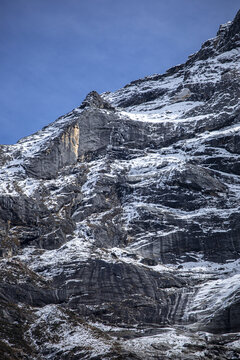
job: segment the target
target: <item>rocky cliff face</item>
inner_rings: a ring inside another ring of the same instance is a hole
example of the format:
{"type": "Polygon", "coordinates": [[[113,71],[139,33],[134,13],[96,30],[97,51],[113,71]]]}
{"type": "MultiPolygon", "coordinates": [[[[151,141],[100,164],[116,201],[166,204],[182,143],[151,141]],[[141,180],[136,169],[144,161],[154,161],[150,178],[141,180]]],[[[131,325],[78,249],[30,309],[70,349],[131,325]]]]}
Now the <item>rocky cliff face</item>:
{"type": "Polygon", "coordinates": [[[0,150],[0,231],[1,243],[0,280],[0,359],[7,359],[193,359],[240,359],[240,101],[240,12],[233,21],[221,26],[215,38],[207,41],[198,52],[190,57],[186,63],[170,69],[163,75],[153,75],[133,82],[113,93],[98,94],[92,91],[80,106],[43,129],[11,146],[2,146],[0,150]]]}

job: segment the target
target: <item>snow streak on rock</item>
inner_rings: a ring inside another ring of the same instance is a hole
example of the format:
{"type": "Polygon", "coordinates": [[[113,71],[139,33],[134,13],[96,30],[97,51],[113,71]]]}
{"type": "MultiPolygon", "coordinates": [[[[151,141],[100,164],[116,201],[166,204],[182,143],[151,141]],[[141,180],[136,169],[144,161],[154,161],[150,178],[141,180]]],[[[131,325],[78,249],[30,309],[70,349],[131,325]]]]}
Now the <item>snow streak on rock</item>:
{"type": "Polygon", "coordinates": [[[0,237],[1,241],[0,284],[1,341],[0,358],[7,359],[175,359],[239,359],[240,327],[240,262],[240,164],[240,46],[240,12],[233,21],[221,26],[216,37],[207,41],[197,53],[190,56],[186,63],[170,69],[163,75],[155,75],[134,81],[114,93],[98,94],[92,91],[80,106],[35,134],[20,140],[16,145],[0,147],[0,237]]]}

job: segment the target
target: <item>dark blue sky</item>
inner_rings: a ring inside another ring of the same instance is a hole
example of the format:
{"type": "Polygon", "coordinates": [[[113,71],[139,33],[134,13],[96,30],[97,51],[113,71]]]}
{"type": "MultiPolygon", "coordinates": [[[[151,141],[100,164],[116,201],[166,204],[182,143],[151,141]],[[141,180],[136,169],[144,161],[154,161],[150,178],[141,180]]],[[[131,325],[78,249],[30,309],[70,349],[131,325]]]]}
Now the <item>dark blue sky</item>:
{"type": "Polygon", "coordinates": [[[202,42],[215,35],[220,24],[232,20],[240,6],[239,0],[92,0],[0,0],[0,143],[14,143],[21,137],[28,135],[41,128],[80,104],[88,92],[94,90],[100,92],[113,91],[136,79],[155,73],[161,73],[171,66],[184,62],[190,54],[198,50],[202,42]]]}

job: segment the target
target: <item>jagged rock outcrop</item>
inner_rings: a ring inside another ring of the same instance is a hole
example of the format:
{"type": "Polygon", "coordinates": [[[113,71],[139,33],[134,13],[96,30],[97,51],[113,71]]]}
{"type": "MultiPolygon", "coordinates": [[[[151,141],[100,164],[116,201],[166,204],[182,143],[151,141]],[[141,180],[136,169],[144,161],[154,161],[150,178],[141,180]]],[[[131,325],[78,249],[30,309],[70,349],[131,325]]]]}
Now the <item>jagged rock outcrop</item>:
{"type": "Polygon", "coordinates": [[[189,57],[186,63],[170,69],[163,75],[155,75],[134,81],[114,93],[99,94],[93,90],[80,106],[35,134],[20,140],[16,145],[0,147],[0,237],[2,258],[0,262],[0,292],[1,334],[0,357],[4,359],[163,359],[240,359],[240,353],[240,210],[239,200],[240,188],[240,85],[240,11],[233,21],[221,26],[215,38],[205,42],[197,53],[189,57]]]}

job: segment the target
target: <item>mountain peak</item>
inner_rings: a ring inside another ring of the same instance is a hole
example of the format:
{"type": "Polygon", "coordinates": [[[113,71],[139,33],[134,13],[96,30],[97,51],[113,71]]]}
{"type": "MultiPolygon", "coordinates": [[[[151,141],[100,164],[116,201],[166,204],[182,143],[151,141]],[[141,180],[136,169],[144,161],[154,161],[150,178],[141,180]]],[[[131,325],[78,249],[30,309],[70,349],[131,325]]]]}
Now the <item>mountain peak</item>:
{"type": "Polygon", "coordinates": [[[84,101],[82,103],[80,107],[80,109],[84,109],[88,107],[98,108],[101,109],[112,110],[114,109],[112,105],[111,105],[105,100],[95,91],[91,91],[86,97],[84,101]]]}
{"type": "Polygon", "coordinates": [[[240,46],[240,12],[239,10],[233,21],[228,21],[227,23],[220,25],[219,29],[215,37],[204,42],[201,47],[199,51],[194,54],[190,57],[190,61],[202,60],[206,60],[210,58],[237,48],[240,46]]]}
{"type": "Polygon", "coordinates": [[[218,33],[217,32],[218,41],[216,49],[220,52],[223,53],[221,52],[229,51],[236,48],[240,46],[240,10],[239,10],[235,17],[233,21],[228,23],[221,26],[220,27],[218,33]]]}

